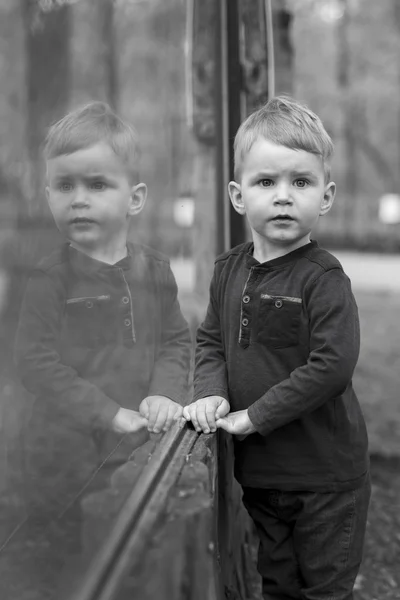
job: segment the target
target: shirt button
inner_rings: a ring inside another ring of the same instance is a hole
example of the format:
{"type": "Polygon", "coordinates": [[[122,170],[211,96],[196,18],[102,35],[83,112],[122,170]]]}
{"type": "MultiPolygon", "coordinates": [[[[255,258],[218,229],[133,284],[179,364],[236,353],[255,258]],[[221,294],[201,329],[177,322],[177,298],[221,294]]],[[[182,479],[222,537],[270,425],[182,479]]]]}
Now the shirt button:
{"type": "Polygon", "coordinates": [[[248,325],[249,321],[247,318],[243,318],[245,319],[242,319],[242,324],[245,328],[248,325]]]}
{"type": "Polygon", "coordinates": [[[88,308],[92,308],[93,306],[93,302],[89,300],[87,301],[86,302],[86,307],[88,308]]]}
{"type": "Polygon", "coordinates": [[[245,295],[243,298],[243,302],[247,304],[250,300],[250,296],[249,295],[245,295]]]}
{"type": "Polygon", "coordinates": [[[128,304],[129,303],[129,299],[128,297],[124,297],[123,296],[122,301],[124,304],[128,304]]]}
{"type": "Polygon", "coordinates": [[[127,327],[129,327],[131,324],[131,320],[129,319],[125,319],[124,321],[124,325],[127,327]]]}
{"type": "Polygon", "coordinates": [[[283,301],[279,299],[275,301],[275,307],[280,308],[283,306],[283,301]]]}

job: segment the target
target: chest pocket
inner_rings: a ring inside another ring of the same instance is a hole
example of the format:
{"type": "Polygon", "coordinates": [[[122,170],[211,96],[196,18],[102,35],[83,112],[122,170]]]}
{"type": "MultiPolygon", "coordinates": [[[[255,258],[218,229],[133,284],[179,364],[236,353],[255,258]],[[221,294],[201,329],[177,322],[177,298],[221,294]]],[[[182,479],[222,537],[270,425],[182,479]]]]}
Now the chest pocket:
{"type": "Polygon", "coordinates": [[[300,319],[302,308],[302,298],[275,295],[261,294],[257,322],[257,341],[267,346],[275,348],[283,348],[298,345],[300,319]]]}
{"type": "Polygon", "coordinates": [[[67,340],[70,345],[82,347],[94,347],[115,340],[117,335],[114,313],[112,309],[112,303],[110,295],[102,295],[100,296],[73,298],[68,298],[66,302],[63,337],[67,340]]]}

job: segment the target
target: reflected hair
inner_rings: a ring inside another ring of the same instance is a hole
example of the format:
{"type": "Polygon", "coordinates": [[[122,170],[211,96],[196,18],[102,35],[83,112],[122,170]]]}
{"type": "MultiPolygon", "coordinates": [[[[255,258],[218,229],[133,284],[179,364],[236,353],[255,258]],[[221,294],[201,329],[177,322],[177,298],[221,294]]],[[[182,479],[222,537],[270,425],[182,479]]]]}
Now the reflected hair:
{"type": "Polygon", "coordinates": [[[240,181],[242,167],[245,157],[257,139],[263,138],[273,143],[295,150],[303,150],[321,157],[324,169],[326,184],[330,178],[330,162],[334,149],[332,140],[326,131],[319,117],[306,106],[299,103],[287,96],[278,96],[271,99],[262,107],[250,115],[240,126],[235,137],[234,148],[235,180],[240,181]]]}
{"type": "Polygon", "coordinates": [[[118,157],[125,163],[131,177],[134,181],[138,181],[138,170],[139,150],[137,134],[134,128],[115,113],[106,102],[95,101],[78,108],[72,111],[50,127],[45,140],[44,151],[44,156],[46,160],[73,153],[80,150],[85,149],[102,142],[107,143],[118,157]]]}

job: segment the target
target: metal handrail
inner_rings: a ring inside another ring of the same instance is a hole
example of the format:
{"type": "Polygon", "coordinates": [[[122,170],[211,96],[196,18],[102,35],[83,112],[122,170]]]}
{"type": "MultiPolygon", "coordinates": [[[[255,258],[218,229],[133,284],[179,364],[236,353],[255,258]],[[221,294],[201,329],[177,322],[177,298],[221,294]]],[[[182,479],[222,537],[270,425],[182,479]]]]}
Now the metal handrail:
{"type": "Polygon", "coordinates": [[[136,481],[132,492],[124,504],[110,533],[95,556],[79,588],[73,595],[71,600],[112,600],[116,595],[127,573],[139,561],[159,518],[163,513],[166,501],[175,484],[184,465],[199,435],[192,427],[186,424],[182,426],[177,423],[162,438],[149,462],[136,481]]]}

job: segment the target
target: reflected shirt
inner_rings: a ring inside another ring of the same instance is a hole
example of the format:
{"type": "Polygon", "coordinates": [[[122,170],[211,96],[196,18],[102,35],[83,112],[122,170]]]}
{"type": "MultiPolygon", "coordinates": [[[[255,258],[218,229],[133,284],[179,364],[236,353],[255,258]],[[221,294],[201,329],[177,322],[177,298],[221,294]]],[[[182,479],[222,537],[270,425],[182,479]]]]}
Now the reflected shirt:
{"type": "Polygon", "coordinates": [[[113,265],[100,262],[65,244],[36,267],[28,283],[21,311],[16,340],[15,355],[18,371],[23,384],[36,398],[36,410],[71,421],[76,428],[109,429],[112,420],[120,407],[137,410],[142,399],[149,395],[164,395],[181,404],[186,400],[191,343],[188,327],[179,307],[176,284],[167,257],[143,245],[128,244],[128,256],[113,265]]]}

